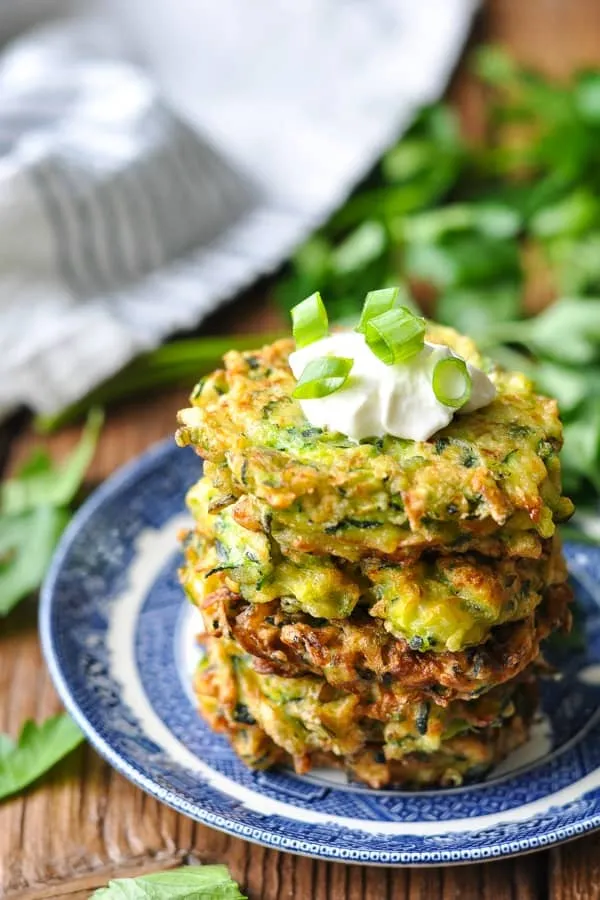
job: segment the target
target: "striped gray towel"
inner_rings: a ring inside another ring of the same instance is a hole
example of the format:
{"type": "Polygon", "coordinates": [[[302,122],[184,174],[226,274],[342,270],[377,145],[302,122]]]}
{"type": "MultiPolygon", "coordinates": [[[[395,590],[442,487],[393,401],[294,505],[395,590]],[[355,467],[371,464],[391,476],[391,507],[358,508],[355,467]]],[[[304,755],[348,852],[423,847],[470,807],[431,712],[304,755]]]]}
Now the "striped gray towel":
{"type": "Polygon", "coordinates": [[[0,413],[22,404],[48,414],[77,399],[141,351],[157,345],[168,333],[195,325],[222,300],[276,266],[334,209],[404,126],[417,105],[435,98],[442,88],[462,45],[475,0],[429,0],[416,6],[411,0],[305,0],[296,4],[265,0],[258,6],[235,0],[177,0],[113,0],[25,34],[6,47],[0,64],[0,413]]]}

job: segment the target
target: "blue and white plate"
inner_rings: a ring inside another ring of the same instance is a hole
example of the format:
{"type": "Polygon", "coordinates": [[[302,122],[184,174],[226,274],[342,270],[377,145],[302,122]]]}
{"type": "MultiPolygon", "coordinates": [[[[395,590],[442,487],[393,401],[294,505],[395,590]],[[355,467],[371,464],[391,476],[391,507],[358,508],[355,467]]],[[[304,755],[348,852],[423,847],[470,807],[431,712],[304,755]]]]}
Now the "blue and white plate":
{"type": "Polygon", "coordinates": [[[567,649],[555,649],[563,678],[544,683],[542,712],[530,742],[494,771],[484,783],[470,787],[414,793],[372,789],[350,783],[338,772],[323,769],[301,777],[286,769],[266,773],[249,771],[236,757],[224,737],[212,733],[196,712],[189,681],[198,655],[193,635],[201,627],[178,585],[178,530],[188,522],[184,509],[184,491],[200,474],[200,461],[192,452],[161,444],[112,478],[84,505],[65,534],[44,587],[41,608],[41,630],[46,659],[64,703],[96,749],[121,773],[152,795],[202,823],[272,847],[323,858],[377,864],[428,864],[500,857],[544,847],[599,827],[600,821],[600,550],[573,543],[565,548],[577,597],[577,626],[567,649]]]}

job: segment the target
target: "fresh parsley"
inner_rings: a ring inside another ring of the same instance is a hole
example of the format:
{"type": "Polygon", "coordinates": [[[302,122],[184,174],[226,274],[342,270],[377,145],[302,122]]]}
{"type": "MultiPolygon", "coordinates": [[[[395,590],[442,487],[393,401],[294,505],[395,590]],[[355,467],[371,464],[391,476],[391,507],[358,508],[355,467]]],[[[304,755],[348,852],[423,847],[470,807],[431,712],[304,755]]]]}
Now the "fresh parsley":
{"type": "Polygon", "coordinates": [[[37,589],[42,581],[59,538],[70,517],[68,510],[42,506],[24,513],[10,516],[0,516],[0,615],[5,616],[22,599],[37,589]]]}
{"type": "Polygon", "coordinates": [[[53,465],[48,455],[41,450],[37,450],[21,469],[16,477],[5,481],[0,487],[0,509],[3,515],[8,516],[26,513],[44,506],[56,508],[66,507],[72,502],[80,486],[94,454],[103,419],[101,411],[95,408],[90,413],[79,443],[65,461],[57,466],[53,465]]]}
{"type": "Polygon", "coordinates": [[[93,455],[102,423],[102,413],[97,410],[91,410],[79,443],[64,463],[55,467],[44,451],[36,450],[15,476],[0,485],[0,616],[6,616],[18,602],[38,588],[42,581],[59,538],[71,515],[70,506],[80,486],[93,455]]]}
{"type": "Polygon", "coordinates": [[[30,720],[25,723],[16,744],[8,735],[0,734],[0,800],[24,789],[53,767],[56,763],[67,755],[83,741],[83,736],[80,730],[66,714],[62,713],[48,719],[39,725],[30,720]]]}
{"type": "Polygon", "coordinates": [[[90,900],[245,900],[237,885],[232,879],[226,867],[222,865],[208,865],[204,866],[188,866],[164,872],[148,874],[136,878],[111,880],[107,886],[94,892],[90,900]]]}

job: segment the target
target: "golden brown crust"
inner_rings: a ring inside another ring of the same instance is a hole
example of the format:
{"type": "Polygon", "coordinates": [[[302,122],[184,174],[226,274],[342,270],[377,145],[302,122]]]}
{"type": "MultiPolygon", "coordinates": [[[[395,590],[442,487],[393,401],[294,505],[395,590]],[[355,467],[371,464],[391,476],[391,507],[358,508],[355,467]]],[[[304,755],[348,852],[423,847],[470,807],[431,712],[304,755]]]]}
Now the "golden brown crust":
{"type": "MultiPolygon", "coordinates": [[[[390,436],[358,444],[309,425],[292,394],[295,382],[287,361],[292,342],[282,341],[252,353],[227,353],[224,369],[211,374],[192,398],[193,406],[180,412],[177,439],[181,445],[192,444],[207,461],[206,472],[226,497],[250,494],[271,508],[273,534],[283,548],[304,552],[333,553],[354,561],[365,555],[414,553],[431,546],[459,552],[470,547],[486,552],[495,545],[501,554],[536,557],[540,540],[553,535],[555,523],[569,517],[573,505],[561,495],[558,453],[563,440],[556,402],[534,394],[530,383],[522,375],[491,372],[499,390],[496,400],[480,411],[456,417],[450,425],[425,442],[404,441],[390,436]]],[[[445,328],[438,339],[463,347],[469,358],[480,360],[472,343],[445,328]]]]}
{"type": "Polygon", "coordinates": [[[307,617],[289,617],[277,603],[250,605],[225,588],[217,591],[207,599],[201,611],[208,629],[217,634],[231,634],[244,650],[256,658],[259,670],[291,677],[311,673],[322,676],[335,686],[352,692],[369,693],[374,679],[390,689],[392,695],[397,684],[402,692],[427,697],[442,705],[456,698],[469,699],[517,676],[539,656],[541,641],[556,629],[570,627],[569,604],[572,598],[571,587],[564,583],[547,588],[543,604],[527,619],[499,627],[485,644],[457,653],[420,653],[389,634],[382,624],[359,612],[346,620],[317,623],[307,617]]]}
{"type": "MultiPolygon", "coordinates": [[[[358,605],[368,610],[370,615],[383,620],[387,631],[406,640],[413,649],[456,652],[485,641],[494,627],[528,617],[541,602],[544,587],[567,578],[558,536],[544,542],[540,559],[502,557],[494,560],[472,552],[446,554],[429,551],[417,559],[390,560],[368,556],[354,564],[334,556],[283,552],[269,531],[268,521],[256,514],[262,524],[252,528],[240,524],[236,511],[241,501],[215,512],[211,511],[214,495],[209,480],[203,477],[188,494],[188,501],[195,518],[195,526],[185,543],[186,564],[181,577],[193,602],[202,603],[202,598],[223,585],[252,604],[284,599],[285,608],[328,620],[347,618],[358,605]]],[[[250,498],[245,497],[243,507],[251,507],[250,498]]]]}
{"type": "Polygon", "coordinates": [[[364,783],[375,790],[390,787],[412,789],[456,786],[480,780],[512,752],[527,741],[532,716],[516,716],[501,728],[489,728],[484,735],[453,738],[447,753],[423,754],[411,754],[397,760],[385,758],[377,744],[370,745],[352,757],[343,758],[332,753],[316,751],[293,757],[278,746],[257,725],[241,730],[222,720],[217,724],[202,712],[210,726],[227,736],[237,754],[244,763],[252,768],[265,769],[278,765],[290,766],[299,774],[306,774],[314,768],[335,768],[345,770],[351,780],[364,783]],[[456,754],[453,759],[450,750],[456,754]]]}
{"type": "MultiPolygon", "coordinates": [[[[239,702],[242,698],[236,688],[235,672],[221,655],[221,661],[199,669],[194,683],[202,715],[214,730],[226,734],[237,754],[249,767],[263,769],[278,764],[291,765],[302,775],[315,766],[344,768],[351,778],[362,781],[375,788],[391,785],[415,788],[454,785],[481,777],[510,752],[526,740],[536,700],[535,684],[529,679],[517,685],[501,728],[495,720],[499,710],[488,716],[483,714],[479,723],[473,721],[467,730],[442,740],[432,752],[407,751],[402,742],[395,742],[386,731],[375,730],[370,740],[361,717],[360,707],[354,706],[350,716],[356,719],[355,726],[341,729],[352,734],[353,751],[338,752],[294,744],[286,749],[269,735],[244,706],[241,715],[239,702]]],[[[223,650],[213,645],[213,650],[223,650]]]]}

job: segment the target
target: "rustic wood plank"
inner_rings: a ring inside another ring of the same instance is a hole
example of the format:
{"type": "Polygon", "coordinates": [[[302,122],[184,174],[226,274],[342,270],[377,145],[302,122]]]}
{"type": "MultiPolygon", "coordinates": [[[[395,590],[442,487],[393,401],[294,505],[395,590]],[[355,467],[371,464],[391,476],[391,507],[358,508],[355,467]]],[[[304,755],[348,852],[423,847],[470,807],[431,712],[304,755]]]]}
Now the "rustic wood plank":
{"type": "Polygon", "coordinates": [[[548,861],[548,853],[536,853],[519,857],[513,860],[498,861],[482,866],[482,895],[497,900],[546,900],[547,896],[546,876],[548,861]]]}
{"type": "Polygon", "coordinates": [[[548,876],[549,888],[549,896],[554,900],[600,900],[600,832],[568,843],[554,849],[550,853],[550,863],[548,876]]]}
{"type": "Polygon", "coordinates": [[[523,63],[554,77],[561,78],[568,77],[574,69],[590,66],[598,66],[600,59],[600,5],[594,0],[549,0],[487,0],[484,5],[485,11],[485,26],[487,39],[510,49],[511,54],[523,63]]]}
{"type": "Polygon", "coordinates": [[[429,900],[429,898],[435,898],[442,897],[442,891],[444,872],[441,867],[433,867],[431,868],[410,870],[407,874],[408,878],[407,890],[406,894],[407,900],[429,900]]]}

